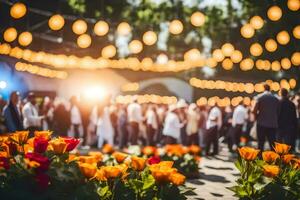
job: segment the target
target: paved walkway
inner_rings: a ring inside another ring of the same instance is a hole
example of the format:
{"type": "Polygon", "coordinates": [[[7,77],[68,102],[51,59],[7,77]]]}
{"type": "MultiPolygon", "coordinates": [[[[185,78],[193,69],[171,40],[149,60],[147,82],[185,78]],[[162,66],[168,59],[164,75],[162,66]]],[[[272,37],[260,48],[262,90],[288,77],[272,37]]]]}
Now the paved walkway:
{"type": "Polygon", "coordinates": [[[188,199],[193,200],[203,200],[201,199],[210,200],[220,199],[227,200],[231,200],[238,199],[233,196],[233,192],[232,192],[225,187],[233,186],[239,174],[237,170],[234,165],[234,159],[230,158],[229,153],[225,147],[218,156],[212,157],[202,158],[200,165],[200,178],[198,179],[188,180],[187,184],[188,186],[196,188],[195,192],[197,193],[197,196],[192,196],[188,199]]]}

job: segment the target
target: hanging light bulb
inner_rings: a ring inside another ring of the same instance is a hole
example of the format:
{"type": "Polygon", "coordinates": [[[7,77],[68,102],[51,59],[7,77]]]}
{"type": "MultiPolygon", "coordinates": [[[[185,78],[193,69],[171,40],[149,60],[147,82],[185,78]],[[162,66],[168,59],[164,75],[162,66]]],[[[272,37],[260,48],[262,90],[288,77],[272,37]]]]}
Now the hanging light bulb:
{"type": "Polygon", "coordinates": [[[8,27],[5,31],[3,35],[4,39],[6,42],[10,42],[14,41],[17,37],[17,30],[15,28],[11,27],[9,29],[8,27]]]}
{"type": "Polygon", "coordinates": [[[169,28],[169,32],[175,35],[180,34],[183,30],[183,25],[181,21],[177,20],[174,20],[170,22],[169,28]]]}
{"type": "Polygon", "coordinates": [[[276,6],[273,6],[269,8],[267,12],[267,15],[270,20],[274,21],[278,21],[282,16],[282,11],[280,7],[276,6]]]}
{"type": "Polygon", "coordinates": [[[191,49],[187,51],[184,55],[184,60],[187,61],[196,61],[200,59],[201,59],[201,54],[199,50],[194,48],[195,49],[191,49]]]}
{"type": "Polygon", "coordinates": [[[268,39],[265,43],[265,47],[267,51],[272,52],[273,52],[277,50],[277,45],[276,41],[272,39],[268,39]]]}
{"type": "Polygon", "coordinates": [[[98,36],[103,36],[107,34],[109,30],[109,26],[107,22],[101,20],[97,22],[94,26],[94,33],[98,36]]]}
{"type": "Polygon", "coordinates": [[[55,31],[62,29],[63,25],[64,27],[65,22],[64,18],[62,18],[64,17],[58,14],[55,15],[51,16],[49,20],[48,21],[48,25],[50,28],[51,29],[55,31]]]}
{"type": "Polygon", "coordinates": [[[274,71],[279,71],[281,68],[280,62],[278,61],[273,61],[271,64],[271,69],[274,71]]]}
{"type": "Polygon", "coordinates": [[[255,56],[259,56],[263,53],[263,49],[261,45],[259,43],[255,43],[250,46],[250,51],[251,55],[255,56]]]}
{"type": "Polygon", "coordinates": [[[253,37],[253,36],[255,32],[254,28],[249,24],[246,24],[242,26],[241,31],[241,35],[245,38],[249,38],[253,37]]]}
{"type": "Polygon", "coordinates": [[[190,21],[191,19],[191,24],[197,27],[198,27],[202,26],[205,22],[205,15],[202,13],[198,11],[196,13],[195,11],[192,15],[190,21]]]}
{"type": "Polygon", "coordinates": [[[297,84],[296,80],[292,78],[292,79],[289,80],[289,84],[292,90],[293,89],[295,88],[297,84]]]}
{"type": "Polygon", "coordinates": [[[104,47],[101,52],[102,57],[107,58],[111,58],[115,56],[116,54],[116,50],[115,46],[111,45],[107,45],[109,46],[104,47]]]}
{"type": "Polygon", "coordinates": [[[291,63],[289,59],[288,58],[284,58],[282,59],[281,60],[281,64],[282,68],[286,70],[291,68],[291,63]]]}
{"type": "Polygon", "coordinates": [[[285,44],[289,43],[290,39],[290,37],[287,31],[282,31],[278,33],[276,37],[277,40],[279,44],[283,45],[287,45],[285,44]]]}
{"type": "Polygon", "coordinates": [[[145,58],[141,61],[141,64],[142,68],[146,69],[150,69],[153,65],[153,60],[150,58],[147,57],[145,58]]]}
{"type": "Polygon", "coordinates": [[[19,3],[16,3],[12,6],[10,10],[10,14],[13,18],[17,19],[21,18],[26,14],[27,10],[26,6],[22,3],[18,2],[19,3]]]}
{"type": "Polygon", "coordinates": [[[296,52],[292,54],[291,60],[293,64],[293,65],[298,66],[300,65],[300,52],[296,52]]]}
{"type": "Polygon", "coordinates": [[[143,45],[142,42],[141,42],[138,40],[132,40],[129,44],[129,49],[132,54],[136,54],[140,53],[143,49],[143,45]]]}
{"type": "Polygon", "coordinates": [[[23,46],[28,46],[32,41],[32,34],[29,32],[23,32],[19,35],[18,40],[19,44],[23,46]]]}
{"type": "Polygon", "coordinates": [[[217,62],[214,58],[208,58],[206,61],[206,65],[212,68],[216,67],[218,63],[217,62]]]}
{"type": "Polygon", "coordinates": [[[168,62],[168,58],[167,55],[166,55],[162,53],[158,55],[156,62],[159,64],[166,64],[168,62]]]}
{"type": "Polygon", "coordinates": [[[231,56],[234,51],[234,46],[233,45],[229,43],[226,43],[222,45],[221,49],[224,56],[231,56]]]}
{"type": "Polygon", "coordinates": [[[144,33],[143,36],[143,40],[144,44],[151,46],[151,45],[155,44],[157,40],[157,36],[155,32],[151,31],[148,31],[144,33]]]}
{"type": "Polygon", "coordinates": [[[242,60],[243,56],[241,52],[238,50],[234,50],[234,51],[231,56],[231,61],[232,59],[233,63],[238,63],[242,60]]]}
{"type": "Polygon", "coordinates": [[[126,22],[122,22],[118,25],[117,29],[117,33],[120,35],[121,35],[125,36],[130,34],[131,33],[131,29],[130,25],[126,22]]]}
{"type": "Polygon", "coordinates": [[[262,28],[264,24],[264,20],[259,16],[253,16],[250,20],[250,24],[254,29],[258,29],[257,30],[262,28]]]}
{"type": "Polygon", "coordinates": [[[245,58],[245,59],[241,61],[240,66],[241,69],[245,71],[251,70],[252,69],[254,65],[254,61],[253,60],[249,58],[245,58]]]}
{"type": "Polygon", "coordinates": [[[222,67],[226,70],[231,70],[233,66],[233,61],[232,63],[231,59],[227,58],[225,59],[224,59],[222,63],[222,67]]]}
{"type": "Polygon", "coordinates": [[[83,20],[79,20],[81,19],[77,20],[73,23],[72,28],[73,32],[78,35],[84,34],[87,30],[87,23],[83,20]]]}
{"type": "Polygon", "coordinates": [[[293,11],[298,11],[300,7],[300,1],[298,0],[288,0],[287,3],[288,8],[293,11]]]}
{"type": "Polygon", "coordinates": [[[300,39],[300,25],[296,26],[293,30],[293,34],[296,39],[300,39]]]}
{"type": "Polygon", "coordinates": [[[212,54],[212,57],[218,62],[224,61],[223,60],[225,57],[223,54],[222,50],[220,49],[215,49],[212,54]]]}
{"type": "Polygon", "coordinates": [[[91,37],[87,34],[84,34],[80,35],[77,39],[77,45],[81,48],[86,48],[90,46],[91,44],[91,37]]]}

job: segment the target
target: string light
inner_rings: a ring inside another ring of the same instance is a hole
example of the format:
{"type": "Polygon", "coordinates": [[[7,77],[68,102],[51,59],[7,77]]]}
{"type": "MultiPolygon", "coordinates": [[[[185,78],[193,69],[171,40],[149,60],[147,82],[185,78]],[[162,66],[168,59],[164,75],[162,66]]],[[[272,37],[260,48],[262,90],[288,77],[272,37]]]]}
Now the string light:
{"type": "Polygon", "coordinates": [[[231,59],[227,58],[225,59],[224,59],[222,63],[222,67],[226,70],[231,70],[233,66],[233,61],[232,63],[231,59]]]}
{"type": "Polygon", "coordinates": [[[273,61],[271,64],[271,69],[274,71],[280,71],[281,67],[281,65],[279,61],[273,61]]]}
{"type": "Polygon", "coordinates": [[[296,26],[293,30],[293,34],[296,39],[300,39],[300,25],[296,26]]]}
{"type": "Polygon", "coordinates": [[[259,43],[255,43],[250,46],[250,51],[251,55],[255,56],[259,56],[263,53],[263,49],[261,45],[259,43]]]}
{"type": "Polygon", "coordinates": [[[196,27],[198,27],[202,26],[205,22],[205,15],[202,13],[198,11],[196,12],[194,12],[191,17],[191,24],[196,27]]]}
{"type": "Polygon", "coordinates": [[[78,19],[80,20],[77,20],[73,23],[72,28],[73,32],[78,35],[84,34],[87,30],[87,24],[84,20],[78,19]]]}
{"type": "Polygon", "coordinates": [[[291,68],[291,63],[289,59],[288,58],[284,58],[282,59],[281,60],[281,64],[282,68],[286,70],[291,68]]]}
{"type": "Polygon", "coordinates": [[[241,52],[238,50],[234,50],[234,51],[231,56],[231,59],[233,63],[238,63],[242,60],[243,56],[241,52]]]}
{"type": "Polygon", "coordinates": [[[11,27],[9,28],[7,28],[4,33],[3,36],[4,40],[7,42],[13,42],[17,37],[17,30],[15,28],[11,27]]]}
{"type": "Polygon", "coordinates": [[[300,65],[300,52],[296,52],[292,54],[291,60],[293,64],[293,65],[298,66],[300,65]]]}
{"type": "Polygon", "coordinates": [[[288,0],[287,3],[288,8],[292,11],[298,11],[300,8],[300,1],[298,0],[288,0]]]}
{"type": "Polygon", "coordinates": [[[254,29],[258,29],[257,30],[262,28],[264,24],[264,20],[259,16],[253,16],[250,20],[250,24],[254,29]]]}
{"type": "Polygon", "coordinates": [[[212,54],[212,57],[218,62],[220,62],[224,60],[225,56],[224,57],[223,53],[221,49],[215,49],[212,54]]]}
{"type": "Polygon", "coordinates": [[[206,65],[212,68],[216,67],[218,63],[217,62],[214,58],[208,58],[206,61],[206,65]]]}
{"type": "Polygon", "coordinates": [[[91,42],[91,37],[87,34],[84,34],[80,35],[77,39],[77,45],[81,48],[88,48],[91,44],[92,40],[91,42]]]}
{"type": "Polygon", "coordinates": [[[269,8],[267,12],[267,15],[270,20],[274,21],[278,21],[282,16],[282,11],[280,7],[276,6],[273,6],[269,8]]]}
{"type": "Polygon", "coordinates": [[[276,41],[272,39],[268,39],[265,43],[265,47],[267,51],[272,52],[273,52],[277,50],[277,45],[276,41]]]}
{"type": "Polygon", "coordinates": [[[241,31],[241,35],[245,38],[248,38],[246,39],[253,37],[253,36],[255,32],[254,28],[249,24],[244,24],[246,25],[243,25],[240,31],[241,31]]]}
{"type": "Polygon", "coordinates": [[[174,20],[170,22],[169,27],[169,31],[170,33],[175,35],[180,34],[183,30],[183,25],[181,21],[177,20],[174,20]]]}
{"type": "Polygon", "coordinates": [[[104,47],[101,52],[102,57],[107,58],[111,58],[115,56],[116,54],[116,50],[115,46],[111,45],[107,45],[109,46],[104,47]]]}
{"type": "Polygon", "coordinates": [[[117,33],[120,35],[121,35],[125,36],[130,34],[131,33],[131,29],[130,25],[126,22],[122,22],[118,25],[117,29],[117,33]]]}
{"type": "Polygon", "coordinates": [[[132,40],[129,44],[129,49],[132,54],[136,54],[140,53],[143,49],[143,45],[142,42],[141,42],[138,40],[132,40]]]}
{"type": "Polygon", "coordinates": [[[55,31],[57,31],[63,28],[64,24],[65,24],[65,20],[64,20],[63,16],[62,16],[58,14],[52,16],[51,17],[48,22],[48,26],[51,27],[49,28],[55,31]]]}
{"type": "Polygon", "coordinates": [[[157,36],[155,32],[151,31],[148,31],[144,33],[143,36],[143,40],[144,44],[150,46],[156,43],[157,39],[157,36]]]}
{"type": "Polygon", "coordinates": [[[194,48],[189,50],[184,54],[184,60],[189,61],[196,61],[200,59],[201,59],[201,54],[199,50],[194,48]]]}
{"type": "Polygon", "coordinates": [[[133,102],[134,99],[137,99],[137,102],[141,104],[146,103],[163,104],[174,104],[177,102],[177,98],[174,96],[163,96],[151,94],[147,94],[143,95],[126,95],[124,96],[120,95],[115,98],[116,103],[124,104],[128,104],[132,102],[133,102]]]}
{"type": "Polygon", "coordinates": [[[107,34],[109,30],[109,26],[107,22],[101,20],[97,22],[94,26],[94,33],[98,36],[103,36],[107,34]]]}
{"type": "Polygon", "coordinates": [[[252,59],[248,58],[244,59],[242,62],[241,60],[240,67],[243,71],[247,71],[252,69],[254,65],[254,61],[252,59]]]}
{"type": "Polygon", "coordinates": [[[222,45],[221,49],[224,56],[231,56],[234,51],[234,46],[233,45],[229,43],[226,43],[222,45]]]}
{"type": "Polygon", "coordinates": [[[22,3],[18,2],[19,3],[16,3],[12,6],[10,10],[10,14],[13,18],[18,19],[22,18],[25,14],[26,14],[27,10],[26,6],[22,3]]]}
{"type": "Polygon", "coordinates": [[[287,31],[282,31],[278,33],[276,37],[277,40],[279,44],[283,45],[287,45],[285,44],[289,43],[290,39],[290,37],[287,31]]]}
{"type": "Polygon", "coordinates": [[[29,46],[27,45],[31,44],[32,40],[32,34],[29,32],[23,32],[19,35],[18,40],[19,44],[22,46],[29,46]]]}

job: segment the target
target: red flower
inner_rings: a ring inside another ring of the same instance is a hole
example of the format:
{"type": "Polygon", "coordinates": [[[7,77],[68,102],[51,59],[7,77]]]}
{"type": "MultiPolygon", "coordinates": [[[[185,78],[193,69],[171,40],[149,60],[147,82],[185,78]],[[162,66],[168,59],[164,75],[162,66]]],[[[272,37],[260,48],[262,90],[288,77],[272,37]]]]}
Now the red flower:
{"type": "Polygon", "coordinates": [[[39,153],[44,153],[47,149],[48,143],[48,139],[43,137],[37,137],[39,138],[35,138],[34,141],[34,152],[39,153]]]}
{"type": "Polygon", "coordinates": [[[9,163],[9,162],[8,158],[4,157],[0,157],[0,169],[4,168],[4,169],[8,170],[10,168],[9,163]]]}
{"type": "Polygon", "coordinates": [[[48,168],[50,164],[50,160],[46,157],[38,153],[27,153],[25,156],[26,159],[27,157],[30,161],[34,161],[40,164],[40,165],[37,169],[44,171],[48,170],[48,168]]]}
{"type": "Polygon", "coordinates": [[[40,172],[36,174],[35,178],[39,187],[42,189],[46,189],[48,186],[50,182],[50,178],[47,174],[40,172]]]}
{"type": "Polygon", "coordinates": [[[62,137],[67,144],[66,152],[67,150],[67,152],[71,151],[76,148],[77,144],[78,145],[80,141],[80,139],[78,139],[70,137],[62,137]]]}
{"type": "Polygon", "coordinates": [[[161,160],[160,157],[156,156],[153,156],[148,159],[148,164],[150,164],[151,165],[160,163],[161,160]]]}

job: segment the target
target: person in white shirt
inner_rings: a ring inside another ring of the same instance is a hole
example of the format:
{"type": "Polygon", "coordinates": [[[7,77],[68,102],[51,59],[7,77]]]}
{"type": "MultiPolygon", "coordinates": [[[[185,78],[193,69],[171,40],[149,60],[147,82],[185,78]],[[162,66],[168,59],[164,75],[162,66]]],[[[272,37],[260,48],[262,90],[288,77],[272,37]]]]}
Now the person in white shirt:
{"type": "Polygon", "coordinates": [[[142,110],[140,104],[137,103],[137,99],[136,96],[133,100],[133,103],[129,104],[127,110],[128,119],[129,125],[130,137],[131,145],[137,145],[139,134],[140,128],[139,130],[139,125],[143,120],[142,114],[142,110]]]}
{"type": "Polygon", "coordinates": [[[44,116],[39,116],[38,109],[36,106],[36,102],[34,93],[29,93],[27,99],[28,101],[24,106],[22,110],[23,118],[24,119],[23,123],[24,129],[29,130],[30,133],[29,133],[31,137],[33,136],[35,131],[40,130],[42,125],[42,121],[44,118],[44,116]]]}
{"type": "Polygon", "coordinates": [[[158,122],[157,115],[156,115],[154,106],[150,104],[147,109],[146,113],[146,117],[147,133],[147,145],[154,146],[154,139],[156,132],[157,134],[158,126],[158,122]]]}
{"type": "Polygon", "coordinates": [[[72,96],[70,100],[71,107],[70,108],[70,115],[71,129],[73,133],[74,131],[74,136],[75,138],[79,138],[82,134],[79,133],[81,133],[80,129],[82,129],[82,122],[81,113],[79,108],[79,104],[76,96],[72,96]]]}
{"type": "Polygon", "coordinates": [[[240,140],[242,133],[243,126],[244,126],[248,117],[248,113],[247,109],[243,106],[243,102],[241,101],[238,106],[234,109],[232,119],[232,128],[230,132],[229,139],[230,140],[228,143],[230,152],[231,151],[235,151],[238,146],[239,146],[240,140]]]}
{"type": "Polygon", "coordinates": [[[184,125],[184,123],[181,123],[179,118],[178,115],[178,111],[179,111],[178,107],[174,104],[172,104],[171,106],[170,104],[169,111],[165,119],[164,129],[163,130],[163,134],[165,137],[165,143],[168,144],[173,144],[177,143],[180,138],[181,129],[184,125]]]}
{"type": "Polygon", "coordinates": [[[212,155],[217,155],[218,153],[218,132],[221,128],[222,124],[222,114],[220,110],[217,106],[214,106],[210,111],[207,119],[206,126],[206,143],[206,155],[209,155],[210,153],[210,148],[212,144],[213,146],[213,151],[212,155]]]}
{"type": "Polygon", "coordinates": [[[197,145],[199,144],[198,129],[198,123],[200,116],[197,110],[197,106],[195,103],[191,103],[193,104],[190,104],[187,113],[187,121],[186,132],[188,137],[187,140],[188,145],[197,144],[197,145]]]}

